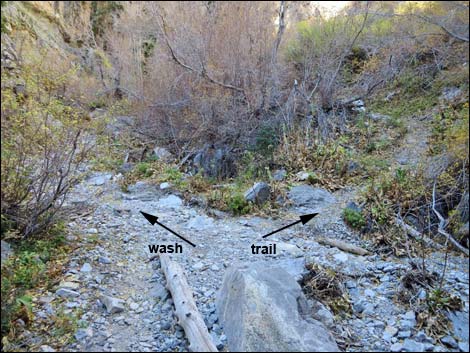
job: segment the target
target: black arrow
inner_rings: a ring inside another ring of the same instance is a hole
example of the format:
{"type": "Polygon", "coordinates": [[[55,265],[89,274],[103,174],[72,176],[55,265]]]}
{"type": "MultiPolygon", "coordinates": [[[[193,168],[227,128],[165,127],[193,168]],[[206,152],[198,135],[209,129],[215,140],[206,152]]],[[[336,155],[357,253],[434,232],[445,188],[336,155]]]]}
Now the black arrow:
{"type": "Polygon", "coordinates": [[[141,211],[139,212],[153,225],[157,224],[165,229],[178,237],[188,243],[194,247],[196,247],[196,245],[191,242],[180,235],[178,234],[174,231],[158,221],[158,217],[155,216],[141,211]]]}
{"type": "Polygon", "coordinates": [[[317,215],[318,215],[318,213],[314,213],[312,214],[302,215],[299,220],[295,222],[285,226],[270,233],[263,236],[263,238],[265,238],[271,235],[281,231],[285,229],[295,225],[301,222],[304,225],[317,215]]]}

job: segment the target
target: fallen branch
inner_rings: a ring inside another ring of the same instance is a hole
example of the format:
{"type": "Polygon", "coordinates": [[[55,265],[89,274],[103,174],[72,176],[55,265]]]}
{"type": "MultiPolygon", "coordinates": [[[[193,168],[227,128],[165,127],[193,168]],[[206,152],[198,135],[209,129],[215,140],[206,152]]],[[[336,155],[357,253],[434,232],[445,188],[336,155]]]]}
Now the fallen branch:
{"type": "Polygon", "coordinates": [[[317,241],[319,244],[332,246],[340,249],[341,250],[351,253],[363,256],[370,254],[367,250],[346,242],[334,239],[326,238],[319,238],[317,241]]]}
{"type": "Polygon", "coordinates": [[[445,228],[447,224],[447,220],[445,220],[443,216],[436,210],[435,205],[435,196],[436,182],[434,182],[433,191],[432,211],[435,213],[439,220],[438,231],[438,233],[442,235],[455,246],[455,247],[466,255],[469,256],[469,249],[466,248],[461,245],[458,241],[454,239],[452,235],[445,231],[445,228]]]}
{"type": "Polygon", "coordinates": [[[160,256],[161,267],[165,275],[167,283],[167,287],[172,296],[178,320],[178,324],[183,327],[190,345],[189,350],[195,352],[218,352],[210,336],[207,328],[197,308],[190,288],[184,275],[182,267],[178,264],[170,259],[168,255],[164,254],[160,256]]]}
{"type": "Polygon", "coordinates": [[[426,245],[435,249],[441,249],[444,247],[441,245],[436,243],[430,239],[426,237],[418,231],[409,225],[405,222],[399,217],[396,217],[395,220],[396,224],[401,228],[410,236],[416,240],[425,243],[426,245]]]}

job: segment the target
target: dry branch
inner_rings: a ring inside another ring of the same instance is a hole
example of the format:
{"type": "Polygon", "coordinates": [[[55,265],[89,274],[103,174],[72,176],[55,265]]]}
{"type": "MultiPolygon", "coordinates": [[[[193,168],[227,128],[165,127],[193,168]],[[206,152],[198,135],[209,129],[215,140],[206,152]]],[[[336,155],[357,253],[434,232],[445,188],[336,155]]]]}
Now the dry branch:
{"type": "Polygon", "coordinates": [[[454,239],[452,235],[445,231],[445,227],[448,223],[440,213],[436,210],[435,205],[435,195],[436,183],[434,183],[433,190],[433,194],[432,209],[438,218],[439,219],[438,232],[438,233],[442,235],[455,246],[455,247],[466,255],[469,256],[469,249],[466,248],[461,245],[458,241],[454,239]]]}
{"type": "Polygon", "coordinates": [[[370,254],[367,250],[346,242],[334,239],[325,238],[321,238],[317,240],[318,243],[323,245],[327,245],[339,248],[341,250],[351,253],[363,256],[370,254]]]}
{"type": "Polygon", "coordinates": [[[401,228],[410,236],[416,240],[421,241],[428,246],[433,248],[436,249],[441,249],[444,247],[443,246],[434,242],[430,239],[426,238],[425,236],[415,229],[402,220],[398,215],[395,219],[396,224],[401,228]]]}
{"type": "Polygon", "coordinates": [[[172,296],[179,325],[183,327],[190,345],[189,350],[195,352],[218,352],[218,351],[211,339],[207,328],[202,317],[197,308],[190,288],[184,275],[182,267],[178,264],[170,259],[168,255],[160,255],[161,266],[166,278],[168,288],[172,296]]]}

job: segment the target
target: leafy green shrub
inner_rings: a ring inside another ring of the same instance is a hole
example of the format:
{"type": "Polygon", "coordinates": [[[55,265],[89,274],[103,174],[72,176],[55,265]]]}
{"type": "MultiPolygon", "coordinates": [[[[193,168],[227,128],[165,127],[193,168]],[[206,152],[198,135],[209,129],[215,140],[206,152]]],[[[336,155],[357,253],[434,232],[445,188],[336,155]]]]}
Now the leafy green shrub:
{"type": "Polygon", "coordinates": [[[236,193],[230,196],[228,203],[228,207],[231,212],[236,215],[242,215],[246,214],[250,212],[252,208],[251,204],[245,199],[243,194],[239,193],[236,193]]]}
{"type": "Polygon", "coordinates": [[[343,211],[343,218],[347,224],[356,229],[361,229],[366,225],[366,221],[361,211],[356,210],[349,208],[345,208],[343,211]]]}
{"type": "Polygon", "coordinates": [[[148,177],[152,176],[153,172],[154,171],[150,168],[150,164],[146,162],[141,162],[136,165],[136,169],[139,175],[147,178],[148,177]]]}

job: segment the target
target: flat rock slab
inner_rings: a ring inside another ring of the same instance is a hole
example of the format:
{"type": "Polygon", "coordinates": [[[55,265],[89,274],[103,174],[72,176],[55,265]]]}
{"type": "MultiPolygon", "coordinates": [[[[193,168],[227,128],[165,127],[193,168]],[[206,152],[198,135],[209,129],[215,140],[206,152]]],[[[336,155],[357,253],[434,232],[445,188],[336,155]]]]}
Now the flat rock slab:
{"type": "Polygon", "coordinates": [[[326,190],[319,188],[315,188],[309,185],[301,185],[292,187],[288,194],[289,199],[292,201],[295,207],[301,207],[305,209],[318,211],[330,205],[336,201],[335,197],[331,193],[326,190]]]}
{"type": "Polygon", "coordinates": [[[217,307],[219,319],[223,325],[230,351],[247,351],[262,352],[277,351],[284,352],[295,351],[328,352],[340,351],[332,336],[322,323],[313,319],[299,285],[295,280],[293,276],[284,270],[284,266],[273,266],[261,262],[250,265],[230,267],[225,276],[222,288],[218,294],[217,307]]]}

